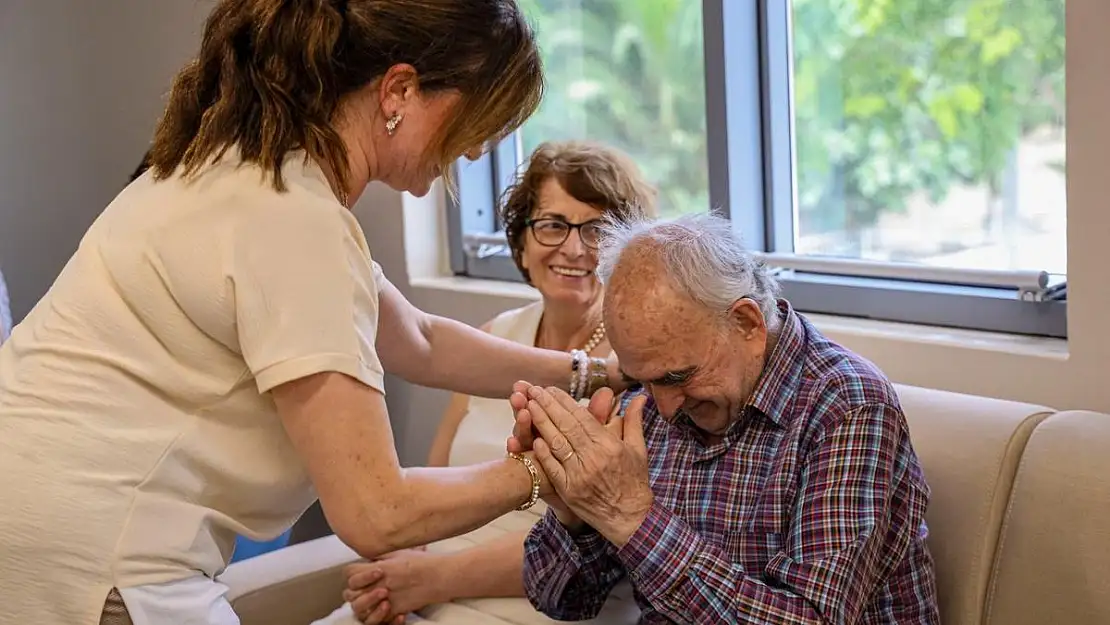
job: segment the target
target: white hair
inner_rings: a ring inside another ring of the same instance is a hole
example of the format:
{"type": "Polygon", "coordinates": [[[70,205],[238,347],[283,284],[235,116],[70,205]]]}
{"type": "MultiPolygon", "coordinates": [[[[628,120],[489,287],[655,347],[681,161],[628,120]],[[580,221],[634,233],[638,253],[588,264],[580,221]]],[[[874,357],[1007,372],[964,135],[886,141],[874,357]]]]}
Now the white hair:
{"type": "Polygon", "coordinates": [[[646,244],[673,287],[713,312],[723,314],[739,299],[748,298],[758,304],[769,328],[776,329],[779,317],[777,303],[779,285],[764,266],[747,250],[731,221],[708,213],[681,216],[666,220],[639,218],[621,220],[616,218],[606,219],[598,251],[599,257],[596,272],[602,283],[607,284],[626,250],[631,247],[646,244]]]}

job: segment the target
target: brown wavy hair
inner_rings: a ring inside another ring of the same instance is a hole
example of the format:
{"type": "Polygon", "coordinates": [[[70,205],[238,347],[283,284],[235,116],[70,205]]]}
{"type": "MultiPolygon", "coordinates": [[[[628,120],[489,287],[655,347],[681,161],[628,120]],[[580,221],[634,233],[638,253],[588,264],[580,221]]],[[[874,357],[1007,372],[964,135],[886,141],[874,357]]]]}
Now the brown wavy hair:
{"type": "Polygon", "coordinates": [[[514,261],[525,280],[531,282],[529,273],[524,267],[522,261],[528,219],[537,213],[540,189],[548,179],[554,178],[571,197],[619,220],[637,217],[655,218],[657,190],[644,178],[635,162],[621,151],[598,143],[587,141],[544,142],[535,149],[529,158],[527,167],[504,193],[500,205],[500,218],[505,230],[514,261]]]}
{"type": "Polygon", "coordinates": [[[177,75],[152,145],[150,162],[158,180],[171,176],[181,166],[186,177],[237,145],[244,159],[267,170],[277,191],[285,190],[280,170],[289,151],[302,149],[332,170],[343,188],[350,178],[346,149],[334,125],[343,99],[383,76],[390,67],[404,62],[415,67],[422,91],[458,90],[462,97],[431,148],[444,171],[462,154],[500,139],[517,129],[538,107],[544,87],[542,66],[533,31],[514,0],[220,0],[206,21],[199,55],[177,75]]]}

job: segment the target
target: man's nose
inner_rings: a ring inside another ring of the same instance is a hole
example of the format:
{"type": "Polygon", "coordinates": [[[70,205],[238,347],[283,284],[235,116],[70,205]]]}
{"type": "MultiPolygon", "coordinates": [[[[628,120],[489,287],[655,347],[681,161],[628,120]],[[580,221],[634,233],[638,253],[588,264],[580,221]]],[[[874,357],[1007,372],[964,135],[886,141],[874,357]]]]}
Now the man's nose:
{"type": "Polygon", "coordinates": [[[657,408],[667,421],[672,420],[685,402],[686,398],[683,392],[677,388],[652,385],[651,389],[651,393],[657,408]]]}

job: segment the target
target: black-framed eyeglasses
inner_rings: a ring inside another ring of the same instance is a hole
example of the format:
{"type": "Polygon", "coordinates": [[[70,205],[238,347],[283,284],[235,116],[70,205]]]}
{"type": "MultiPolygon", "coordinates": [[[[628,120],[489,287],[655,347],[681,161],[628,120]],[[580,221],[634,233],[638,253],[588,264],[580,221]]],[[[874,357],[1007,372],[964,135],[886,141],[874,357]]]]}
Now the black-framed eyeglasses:
{"type": "Polygon", "coordinates": [[[572,230],[578,230],[579,237],[584,245],[591,249],[597,249],[600,240],[602,220],[596,219],[577,224],[573,224],[558,218],[527,219],[525,224],[529,227],[536,241],[541,245],[549,247],[557,247],[563,244],[568,238],[572,230]]]}

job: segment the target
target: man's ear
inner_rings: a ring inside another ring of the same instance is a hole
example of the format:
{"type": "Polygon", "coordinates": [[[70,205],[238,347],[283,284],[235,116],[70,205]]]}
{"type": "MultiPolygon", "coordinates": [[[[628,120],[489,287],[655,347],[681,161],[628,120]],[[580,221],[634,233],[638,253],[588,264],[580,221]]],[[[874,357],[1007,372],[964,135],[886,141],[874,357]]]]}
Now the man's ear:
{"type": "Polygon", "coordinates": [[[729,310],[729,320],[747,339],[754,339],[759,335],[766,332],[766,321],[760,308],[754,300],[744,297],[735,301],[729,310]]]}

